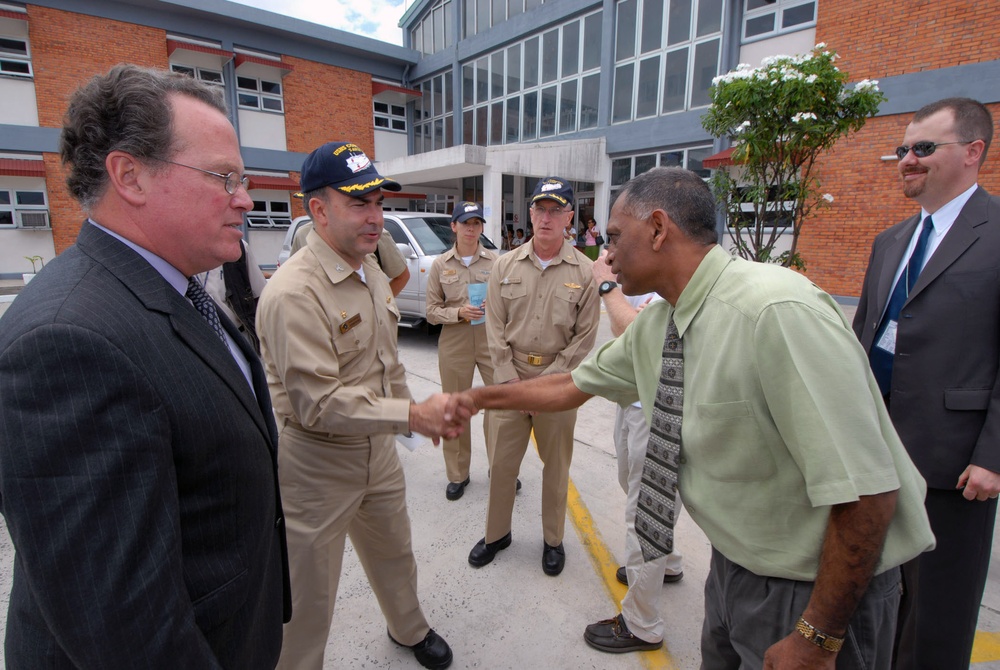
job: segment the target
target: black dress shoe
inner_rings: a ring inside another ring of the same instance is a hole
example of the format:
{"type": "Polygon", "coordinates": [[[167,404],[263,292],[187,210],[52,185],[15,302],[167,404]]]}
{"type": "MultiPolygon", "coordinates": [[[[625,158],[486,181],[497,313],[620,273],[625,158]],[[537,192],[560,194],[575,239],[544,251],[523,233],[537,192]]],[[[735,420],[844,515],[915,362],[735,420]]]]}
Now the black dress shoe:
{"type": "Polygon", "coordinates": [[[589,625],[585,629],[584,638],[588,645],[599,650],[610,653],[623,653],[635,651],[648,651],[662,648],[662,641],[651,643],[634,636],[629,630],[621,614],[618,616],[589,625]]]}
{"type": "MultiPolygon", "coordinates": [[[[664,584],[680,582],[683,577],[683,572],[673,574],[664,574],[663,581],[664,584]]],[[[628,580],[625,566],[622,566],[617,569],[616,576],[617,580],[628,587],[628,580]]]]}
{"type": "Polygon", "coordinates": [[[520,491],[522,487],[522,483],[518,477],[516,480],[516,487],[515,492],[520,491]]]}
{"type": "Polygon", "coordinates": [[[397,641],[389,633],[389,638],[396,644],[413,650],[416,660],[425,668],[440,670],[450,666],[454,656],[447,642],[432,629],[431,629],[422,641],[414,645],[405,645],[397,641]]]}
{"type": "Polygon", "coordinates": [[[544,573],[550,576],[557,576],[562,572],[565,562],[565,554],[562,542],[557,546],[551,546],[545,543],[544,547],[542,564],[544,573]]]}
{"type": "Polygon", "coordinates": [[[512,539],[512,534],[509,532],[504,536],[495,542],[487,543],[484,538],[479,541],[470,552],[468,559],[469,564],[475,567],[482,567],[492,562],[498,552],[510,546],[512,539]]]}
{"type": "Polygon", "coordinates": [[[470,483],[470,479],[468,476],[465,480],[459,483],[449,483],[446,488],[446,498],[453,501],[459,499],[463,496],[465,487],[470,483]]]}

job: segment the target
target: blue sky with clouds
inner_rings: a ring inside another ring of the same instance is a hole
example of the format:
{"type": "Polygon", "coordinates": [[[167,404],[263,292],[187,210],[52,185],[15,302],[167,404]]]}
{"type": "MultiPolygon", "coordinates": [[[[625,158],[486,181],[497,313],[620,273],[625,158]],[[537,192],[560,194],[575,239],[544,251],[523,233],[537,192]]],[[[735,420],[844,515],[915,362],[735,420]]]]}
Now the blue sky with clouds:
{"type": "Polygon", "coordinates": [[[327,0],[232,0],[232,1],[319,24],[326,25],[360,35],[396,44],[402,44],[402,33],[398,25],[399,20],[410,2],[405,0],[327,0]],[[366,6],[367,11],[358,11],[358,6],[366,6]]]}

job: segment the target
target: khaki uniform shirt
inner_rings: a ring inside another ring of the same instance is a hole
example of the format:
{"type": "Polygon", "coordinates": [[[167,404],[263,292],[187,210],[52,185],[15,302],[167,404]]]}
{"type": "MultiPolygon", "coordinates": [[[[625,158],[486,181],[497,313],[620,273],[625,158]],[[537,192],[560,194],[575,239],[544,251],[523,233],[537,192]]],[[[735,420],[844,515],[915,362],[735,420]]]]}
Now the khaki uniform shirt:
{"type": "Polygon", "coordinates": [[[432,324],[451,324],[460,322],[459,308],[470,303],[467,285],[475,283],[487,283],[494,263],[497,258],[496,253],[486,249],[480,244],[468,268],[464,264],[461,257],[454,246],[436,258],[432,265],[426,286],[427,320],[432,324]]]}
{"type": "Polygon", "coordinates": [[[257,328],[274,411],[279,424],[290,419],[310,431],[325,433],[331,437],[358,436],[358,443],[367,442],[368,434],[408,432],[410,394],[405,381],[405,371],[397,357],[397,327],[399,313],[385,277],[371,254],[362,263],[366,282],[313,230],[307,237],[307,246],[276,271],[262,294],[257,313],[257,328]]]}
{"type": "Polygon", "coordinates": [[[544,271],[533,253],[533,240],[497,259],[488,283],[486,323],[491,355],[495,369],[494,384],[519,379],[513,360],[514,352],[521,354],[537,354],[553,358],[538,374],[550,374],[571,371],[581,362],[595,343],[599,320],[600,300],[591,273],[592,262],[564,241],[560,251],[544,271]]]}
{"type": "MultiPolygon", "coordinates": [[[[378,256],[381,260],[379,264],[382,270],[390,279],[394,279],[403,273],[407,268],[406,261],[400,253],[390,233],[383,228],[377,247],[378,256]]],[[[294,255],[299,250],[305,247],[308,235],[314,228],[314,223],[310,221],[304,224],[297,230],[292,242],[290,255],[294,255]]]]}

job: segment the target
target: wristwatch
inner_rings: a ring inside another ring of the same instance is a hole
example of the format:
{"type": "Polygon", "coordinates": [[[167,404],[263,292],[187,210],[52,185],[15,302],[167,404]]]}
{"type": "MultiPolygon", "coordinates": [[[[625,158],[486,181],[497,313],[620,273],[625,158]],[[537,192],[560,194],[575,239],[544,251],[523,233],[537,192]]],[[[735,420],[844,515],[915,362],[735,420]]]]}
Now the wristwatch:
{"type": "Polygon", "coordinates": [[[844,638],[837,638],[823,632],[807,622],[804,618],[800,617],[795,626],[795,630],[810,642],[823,649],[832,652],[839,652],[844,642],[844,638]]]}
{"type": "Polygon", "coordinates": [[[604,281],[599,285],[598,290],[599,296],[603,297],[605,295],[619,286],[615,281],[604,281]]]}

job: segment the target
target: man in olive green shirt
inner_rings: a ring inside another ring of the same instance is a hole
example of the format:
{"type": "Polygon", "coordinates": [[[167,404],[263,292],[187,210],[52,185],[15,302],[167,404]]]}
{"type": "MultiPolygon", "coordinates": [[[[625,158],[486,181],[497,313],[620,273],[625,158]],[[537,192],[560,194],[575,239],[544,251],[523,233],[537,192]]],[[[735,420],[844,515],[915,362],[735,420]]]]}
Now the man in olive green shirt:
{"type": "MultiPolygon", "coordinates": [[[[684,351],[684,390],[678,487],[686,508],[714,545],[707,586],[702,645],[704,669],[801,663],[803,667],[889,667],[898,596],[899,565],[934,545],[922,503],[925,487],[893,429],[863,355],[844,316],[831,298],[800,275],[786,269],[734,259],[716,244],[714,201],[706,185],[693,172],[661,167],[627,182],[612,210],[608,228],[609,260],[627,295],[655,291],[667,300],[646,307],[621,337],[607,344],[571,374],[553,375],[521,384],[474,389],[450,406],[460,416],[479,408],[534,408],[542,411],[577,406],[596,393],[625,404],[640,399],[649,420],[658,386],[664,337],[669,320],[675,321],[684,351]],[[850,652],[838,653],[846,637],[850,652]]],[[[584,639],[602,651],[622,652],[644,647],[618,616],[589,626],[584,639]]]]}

